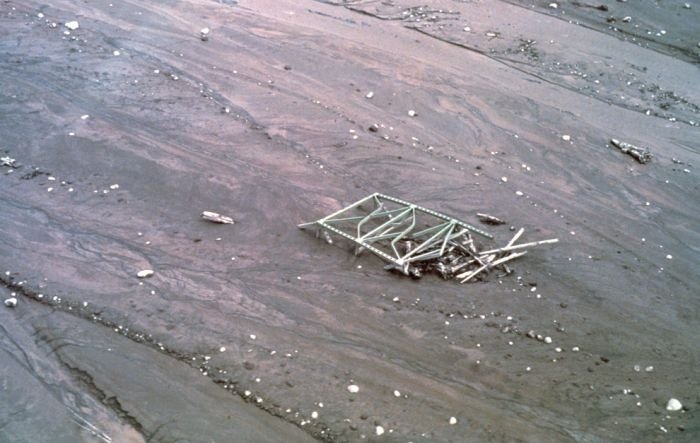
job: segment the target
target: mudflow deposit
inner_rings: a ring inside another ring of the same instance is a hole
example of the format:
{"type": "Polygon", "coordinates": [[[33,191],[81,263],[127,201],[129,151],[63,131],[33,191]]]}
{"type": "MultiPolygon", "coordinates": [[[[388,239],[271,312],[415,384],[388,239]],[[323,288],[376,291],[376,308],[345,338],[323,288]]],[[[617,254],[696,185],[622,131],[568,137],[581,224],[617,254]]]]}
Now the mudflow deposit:
{"type": "Polygon", "coordinates": [[[1,1],[0,6],[0,360],[0,441],[7,442],[480,442],[484,441],[693,442],[700,440],[700,68],[700,4],[694,0],[583,1],[357,0],[1,1]],[[530,249],[527,255],[462,284],[432,273],[418,280],[383,269],[384,262],[367,251],[356,256],[346,243],[328,243],[296,224],[316,220],[376,191],[439,211],[489,231],[496,238],[479,240],[481,250],[504,245],[522,227],[521,243],[556,238],[560,241],[530,249]],[[610,141],[637,146],[652,159],[643,164],[610,141]],[[230,217],[234,223],[218,224],[201,217],[203,210],[230,217]],[[507,221],[494,227],[479,223],[477,212],[507,221]]]}

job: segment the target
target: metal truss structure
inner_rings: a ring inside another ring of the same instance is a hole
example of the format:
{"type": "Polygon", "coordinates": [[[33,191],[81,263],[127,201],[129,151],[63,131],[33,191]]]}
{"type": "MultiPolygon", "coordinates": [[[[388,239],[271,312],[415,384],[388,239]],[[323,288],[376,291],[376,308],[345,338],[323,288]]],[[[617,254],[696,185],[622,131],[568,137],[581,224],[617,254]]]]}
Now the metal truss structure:
{"type": "Polygon", "coordinates": [[[394,268],[409,274],[412,264],[442,257],[449,248],[471,243],[471,232],[492,239],[492,235],[471,225],[446,215],[397,198],[378,193],[374,193],[336,212],[318,220],[297,225],[302,229],[315,227],[339,236],[356,244],[356,254],[367,249],[388,263],[387,269],[394,268]],[[461,243],[456,241],[461,238],[461,243]]]}

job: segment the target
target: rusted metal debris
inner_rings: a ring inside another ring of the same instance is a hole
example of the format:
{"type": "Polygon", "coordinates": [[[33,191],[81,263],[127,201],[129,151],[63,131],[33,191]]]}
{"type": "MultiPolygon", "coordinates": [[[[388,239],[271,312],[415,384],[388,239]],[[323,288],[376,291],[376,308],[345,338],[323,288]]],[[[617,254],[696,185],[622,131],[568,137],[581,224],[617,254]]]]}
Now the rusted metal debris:
{"type": "Polygon", "coordinates": [[[441,213],[386,195],[375,193],[319,220],[298,225],[301,229],[317,228],[317,235],[322,235],[329,244],[333,243],[330,233],[348,240],[355,245],[357,255],[366,249],[388,262],[384,269],[397,271],[417,279],[426,273],[436,273],[446,279],[457,278],[462,283],[471,281],[497,267],[507,268],[505,263],[525,255],[524,249],[544,244],[556,243],[559,239],[553,239],[519,244],[515,243],[524,232],[521,228],[506,246],[482,251],[472,235],[476,234],[487,239],[493,239],[492,235],[471,225],[441,213]]]}
{"type": "Polygon", "coordinates": [[[625,142],[622,142],[616,139],[611,139],[610,143],[617,148],[622,152],[631,156],[641,164],[645,164],[652,160],[652,155],[648,150],[633,145],[625,142]]]}
{"type": "Polygon", "coordinates": [[[220,214],[215,212],[207,211],[202,211],[201,217],[206,220],[211,222],[223,224],[234,224],[234,220],[231,218],[220,214]]]}

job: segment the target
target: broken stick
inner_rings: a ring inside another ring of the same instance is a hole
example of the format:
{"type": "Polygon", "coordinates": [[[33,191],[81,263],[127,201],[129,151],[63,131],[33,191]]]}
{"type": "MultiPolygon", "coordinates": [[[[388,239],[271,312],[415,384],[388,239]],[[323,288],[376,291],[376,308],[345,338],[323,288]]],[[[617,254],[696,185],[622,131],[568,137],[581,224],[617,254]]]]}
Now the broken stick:
{"type": "Polygon", "coordinates": [[[512,245],[501,248],[484,251],[479,254],[483,257],[492,254],[526,248],[540,245],[547,244],[557,243],[559,241],[557,238],[544,240],[526,243],[516,245],[512,245]]]}
{"type": "Polygon", "coordinates": [[[486,264],[482,266],[476,270],[470,273],[469,272],[458,275],[455,277],[459,278],[466,277],[459,283],[465,283],[477,275],[485,270],[490,267],[494,267],[498,265],[522,256],[527,254],[527,250],[522,252],[514,253],[510,255],[497,260],[491,263],[486,264]]]}

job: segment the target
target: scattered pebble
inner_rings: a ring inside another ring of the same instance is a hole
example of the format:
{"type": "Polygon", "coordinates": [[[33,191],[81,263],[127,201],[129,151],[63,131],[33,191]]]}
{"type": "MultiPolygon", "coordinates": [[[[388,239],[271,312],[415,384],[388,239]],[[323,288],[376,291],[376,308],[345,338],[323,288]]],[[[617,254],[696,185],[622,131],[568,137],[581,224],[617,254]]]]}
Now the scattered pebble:
{"type": "Polygon", "coordinates": [[[558,4],[553,2],[548,5],[549,8],[553,9],[557,9],[559,5],[558,4]]]}
{"type": "Polygon", "coordinates": [[[152,276],[153,274],[154,276],[154,271],[150,269],[146,269],[138,272],[137,275],[138,278],[147,278],[152,276]]]}
{"type": "Polygon", "coordinates": [[[458,421],[456,417],[453,416],[449,418],[449,423],[450,425],[454,425],[457,424],[458,421]]]}
{"type": "Polygon", "coordinates": [[[667,254],[669,255],[666,255],[666,259],[670,260],[674,258],[673,257],[671,254],[667,254]]]}
{"type": "Polygon", "coordinates": [[[682,403],[678,400],[674,398],[670,398],[668,402],[666,408],[669,411],[673,412],[681,410],[683,408],[682,403]]]}
{"type": "Polygon", "coordinates": [[[372,99],[374,95],[374,92],[372,91],[370,91],[364,96],[368,99],[372,99]]]}
{"type": "Polygon", "coordinates": [[[256,338],[257,338],[255,334],[250,334],[249,336],[251,340],[256,340],[256,338]]]}
{"type": "Polygon", "coordinates": [[[114,50],[113,53],[114,56],[119,56],[121,54],[119,50],[114,50]]]}
{"type": "Polygon", "coordinates": [[[571,140],[571,136],[569,135],[562,135],[562,139],[565,141],[569,141],[571,140]]]}
{"type": "Polygon", "coordinates": [[[408,115],[411,117],[413,117],[417,116],[417,112],[416,111],[411,109],[411,110],[408,111],[408,115]]]}
{"type": "Polygon", "coordinates": [[[17,298],[13,297],[7,298],[9,299],[4,300],[4,304],[6,307],[15,308],[18,302],[17,298]]]}
{"type": "Polygon", "coordinates": [[[203,41],[207,41],[208,39],[208,35],[210,31],[211,30],[207,27],[200,29],[200,39],[203,41]]]}
{"type": "Polygon", "coordinates": [[[501,181],[505,183],[508,182],[508,178],[506,176],[502,176],[504,177],[501,177],[501,181]]]}
{"type": "Polygon", "coordinates": [[[398,398],[402,396],[401,395],[400,391],[396,390],[394,390],[393,393],[394,396],[398,398]]]}
{"type": "Polygon", "coordinates": [[[219,348],[219,352],[223,353],[224,352],[226,351],[226,347],[223,347],[223,346],[219,348]]]}
{"type": "Polygon", "coordinates": [[[581,349],[577,346],[573,346],[575,347],[572,347],[572,352],[579,352],[580,350],[581,349]]]}
{"type": "Polygon", "coordinates": [[[69,21],[64,24],[65,27],[72,31],[77,30],[79,27],[79,22],[77,21],[69,21]]]}
{"type": "Polygon", "coordinates": [[[548,344],[551,344],[552,342],[552,338],[548,336],[546,337],[544,337],[544,342],[548,344]]]}
{"type": "Polygon", "coordinates": [[[317,419],[319,415],[317,411],[313,411],[311,414],[311,418],[316,419],[317,419]]]}
{"type": "Polygon", "coordinates": [[[385,431],[383,427],[379,425],[377,425],[375,431],[376,431],[376,435],[379,436],[383,435],[385,431]]]}
{"type": "Polygon", "coordinates": [[[352,384],[347,387],[347,390],[351,393],[355,393],[359,392],[359,386],[352,384]]]}

